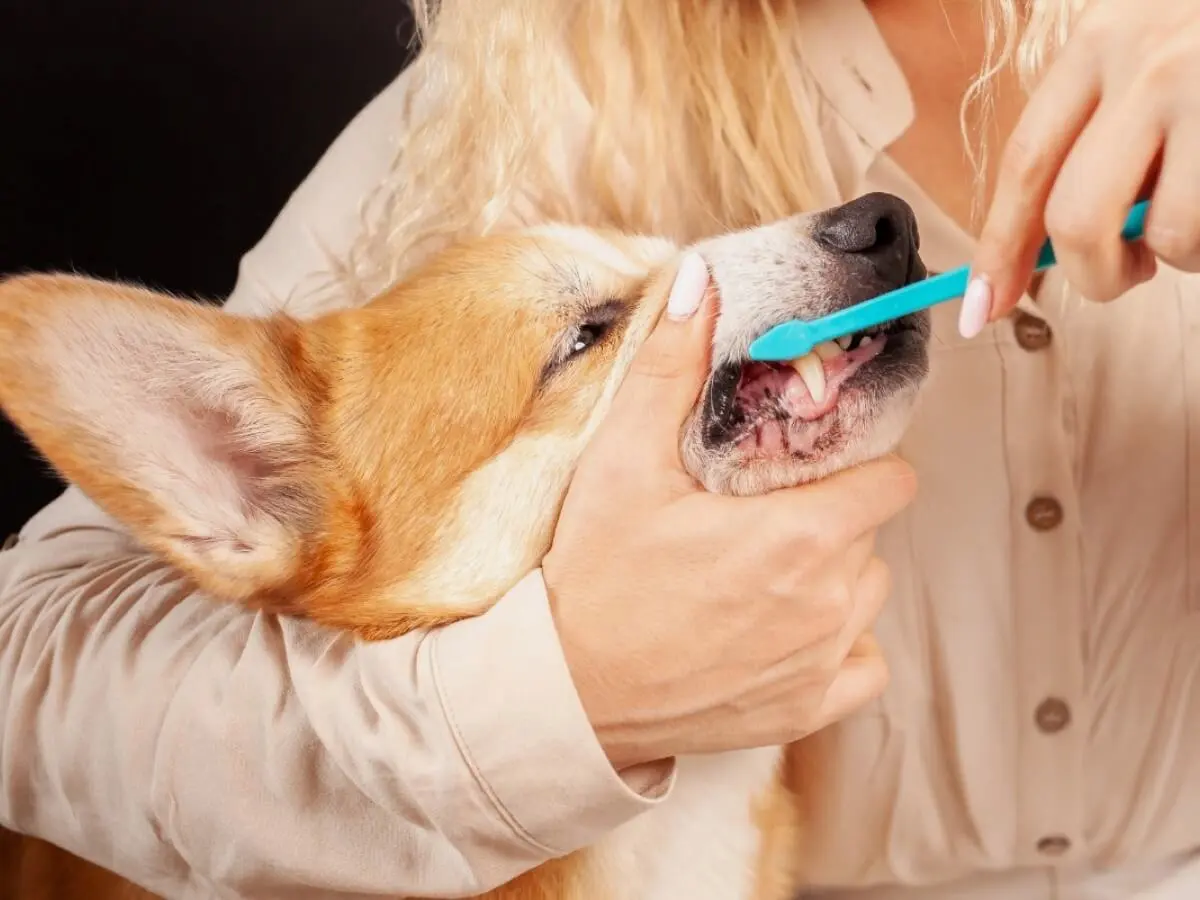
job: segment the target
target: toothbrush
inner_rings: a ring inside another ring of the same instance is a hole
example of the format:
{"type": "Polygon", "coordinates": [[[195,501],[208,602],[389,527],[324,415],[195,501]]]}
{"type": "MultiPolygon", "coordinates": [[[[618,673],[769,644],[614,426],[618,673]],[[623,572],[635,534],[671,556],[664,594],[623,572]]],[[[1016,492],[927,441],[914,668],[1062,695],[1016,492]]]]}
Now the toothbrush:
{"type": "MultiPolygon", "coordinates": [[[[817,345],[882,324],[961,296],[965,293],[970,267],[964,266],[903,287],[824,317],[809,321],[795,320],[778,325],[759,337],[751,344],[749,354],[751,360],[780,362],[799,358],[812,351],[817,345]]],[[[1130,241],[1143,237],[1148,201],[1142,201],[1132,207],[1121,233],[1123,240],[1130,241]]],[[[1057,261],[1051,242],[1047,240],[1040,251],[1034,271],[1042,271],[1053,266],[1057,261]]]]}

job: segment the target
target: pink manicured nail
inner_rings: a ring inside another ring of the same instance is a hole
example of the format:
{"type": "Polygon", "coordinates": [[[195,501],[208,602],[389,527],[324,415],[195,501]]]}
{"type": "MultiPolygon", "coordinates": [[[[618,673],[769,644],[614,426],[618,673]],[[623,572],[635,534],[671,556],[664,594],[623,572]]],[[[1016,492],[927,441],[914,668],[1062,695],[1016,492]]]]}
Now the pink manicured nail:
{"type": "Polygon", "coordinates": [[[676,320],[687,320],[695,314],[705,294],[709,280],[709,273],[707,265],[701,256],[695,253],[688,253],[682,260],[667,302],[667,313],[670,318],[676,320]]]}
{"type": "Polygon", "coordinates": [[[987,324],[992,304],[992,287],[984,276],[974,276],[970,280],[962,302],[959,324],[960,334],[965,338],[970,339],[979,335],[987,324]]]}

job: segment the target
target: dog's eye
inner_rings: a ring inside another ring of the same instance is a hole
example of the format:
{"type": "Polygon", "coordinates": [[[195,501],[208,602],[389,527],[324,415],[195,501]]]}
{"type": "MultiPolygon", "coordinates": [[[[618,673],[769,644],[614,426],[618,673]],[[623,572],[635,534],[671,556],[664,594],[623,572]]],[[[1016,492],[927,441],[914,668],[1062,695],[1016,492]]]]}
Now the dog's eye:
{"type": "Polygon", "coordinates": [[[609,340],[625,319],[626,311],[622,302],[614,300],[594,305],[584,313],[573,327],[560,336],[553,356],[544,369],[544,377],[548,377],[586,354],[593,348],[609,340]]]}
{"type": "Polygon", "coordinates": [[[578,330],[572,339],[569,356],[576,356],[585,352],[601,340],[608,329],[611,323],[592,322],[583,324],[578,330]]]}

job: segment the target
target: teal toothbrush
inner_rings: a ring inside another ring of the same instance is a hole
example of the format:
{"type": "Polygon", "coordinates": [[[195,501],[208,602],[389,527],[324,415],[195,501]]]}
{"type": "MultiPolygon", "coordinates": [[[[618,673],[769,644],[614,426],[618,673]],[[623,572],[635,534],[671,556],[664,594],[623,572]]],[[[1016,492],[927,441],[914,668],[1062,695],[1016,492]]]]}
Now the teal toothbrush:
{"type": "MultiPolygon", "coordinates": [[[[965,266],[917,282],[824,317],[809,321],[793,320],[774,327],[750,344],[750,359],[757,361],[785,361],[799,358],[812,351],[817,345],[873,327],[962,296],[966,291],[970,268],[965,266]]],[[[1148,200],[1135,205],[1129,213],[1121,233],[1123,240],[1130,241],[1143,237],[1148,200]]],[[[1035,271],[1041,271],[1053,266],[1057,261],[1051,242],[1047,239],[1038,256],[1035,271]]]]}

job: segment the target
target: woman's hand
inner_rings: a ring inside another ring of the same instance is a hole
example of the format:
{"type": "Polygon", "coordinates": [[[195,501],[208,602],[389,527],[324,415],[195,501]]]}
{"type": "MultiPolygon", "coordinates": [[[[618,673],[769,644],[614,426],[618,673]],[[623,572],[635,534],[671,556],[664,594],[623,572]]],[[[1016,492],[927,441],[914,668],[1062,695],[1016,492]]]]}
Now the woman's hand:
{"type": "Polygon", "coordinates": [[[1093,0],[1031,97],[1004,150],[996,191],[982,233],[962,314],[961,330],[969,338],[987,323],[1009,313],[1029,284],[1037,251],[1048,233],[1068,281],[1085,296],[1095,301],[1109,301],[1154,275],[1157,260],[1190,272],[1200,271],[1200,2],[1196,0],[1093,0]],[[1123,242],[1118,235],[1131,205],[1147,196],[1151,198],[1144,242],[1123,242]]]}
{"type": "Polygon", "coordinates": [[[845,716],[883,692],[887,667],[867,633],[889,592],[888,572],[873,552],[874,530],[908,504],[916,489],[912,471],[896,459],[852,469],[815,484],[759,497],[736,498],[705,493],[685,471],[679,458],[679,433],[707,374],[713,312],[707,304],[692,316],[705,293],[708,271],[695,263],[683,266],[665,316],[640,353],[609,415],[579,464],[543,569],[568,665],[598,738],[617,769],[678,755],[788,743],[845,716]]]}

